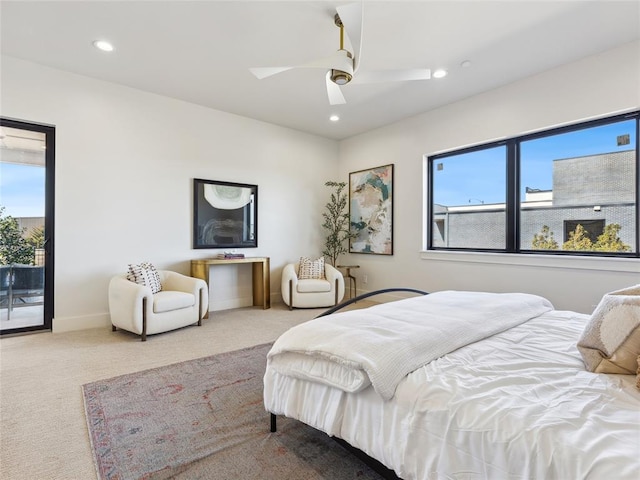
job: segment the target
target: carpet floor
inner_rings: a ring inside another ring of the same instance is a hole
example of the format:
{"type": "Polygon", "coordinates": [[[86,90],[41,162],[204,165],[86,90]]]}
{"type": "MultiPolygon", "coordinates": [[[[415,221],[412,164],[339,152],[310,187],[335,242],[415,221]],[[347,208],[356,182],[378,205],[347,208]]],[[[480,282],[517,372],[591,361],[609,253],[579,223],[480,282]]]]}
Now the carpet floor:
{"type": "Polygon", "coordinates": [[[272,343],[267,343],[235,351],[209,356],[93,382],[83,385],[86,418],[98,477],[102,480],[153,479],[297,479],[381,479],[380,475],[324,434],[296,421],[279,417],[277,433],[269,433],[269,415],[264,408],[262,393],[266,355],[272,343]]]}

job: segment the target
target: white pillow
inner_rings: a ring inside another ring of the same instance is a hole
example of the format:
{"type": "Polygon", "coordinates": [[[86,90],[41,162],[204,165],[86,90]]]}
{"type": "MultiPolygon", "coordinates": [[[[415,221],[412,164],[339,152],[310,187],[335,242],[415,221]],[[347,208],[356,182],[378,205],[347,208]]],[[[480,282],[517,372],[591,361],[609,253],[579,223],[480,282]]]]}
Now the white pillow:
{"type": "Polygon", "coordinates": [[[588,371],[599,373],[635,374],[638,367],[637,359],[640,354],[640,284],[605,294],[594,311],[578,342],[577,347],[581,354],[588,371]]]}
{"type": "Polygon", "coordinates": [[[159,274],[155,267],[149,262],[143,262],[139,264],[129,264],[128,267],[127,279],[135,283],[149,287],[150,287],[153,294],[160,292],[162,288],[159,274]]]}
{"type": "Polygon", "coordinates": [[[299,262],[299,266],[298,279],[302,280],[305,279],[325,279],[325,261],[324,256],[312,261],[309,257],[301,257],[299,262]]]}

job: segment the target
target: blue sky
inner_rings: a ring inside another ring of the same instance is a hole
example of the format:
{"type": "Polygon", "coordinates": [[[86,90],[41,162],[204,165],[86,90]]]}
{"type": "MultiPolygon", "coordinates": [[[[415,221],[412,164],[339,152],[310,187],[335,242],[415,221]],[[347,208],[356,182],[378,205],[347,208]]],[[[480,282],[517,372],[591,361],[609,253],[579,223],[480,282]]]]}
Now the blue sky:
{"type": "Polygon", "coordinates": [[[45,168],[41,166],[25,165],[21,165],[10,163],[0,162],[0,206],[5,207],[4,215],[9,215],[15,217],[40,217],[44,216],[45,185],[45,168]]]}
{"type": "MultiPolygon", "coordinates": [[[[521,198],[523,198],[525,187],[547,190],[552,190],[552,160],[620,151],[634,149],[636,139],[634,119],[598,127],[528,141],[521,144],[521,198]],[[617,146],[617,136],[629,134],[631,144],[617,146]]],[[[475,204],[504,203],[506,186],[505,169],[506,147],[502,146],[490,149],[444,158],[435,162],[434,173],[434,203],[450,206],[475,204]],[[439,163],[443,164],[442,170],[436,170],[439,163]]]]}

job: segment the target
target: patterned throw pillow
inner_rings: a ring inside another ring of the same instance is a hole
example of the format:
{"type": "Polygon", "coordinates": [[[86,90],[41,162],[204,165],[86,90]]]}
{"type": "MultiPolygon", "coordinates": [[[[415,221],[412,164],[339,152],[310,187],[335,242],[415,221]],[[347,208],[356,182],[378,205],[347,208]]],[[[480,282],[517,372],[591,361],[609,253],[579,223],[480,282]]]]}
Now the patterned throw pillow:
{"type": "Polygon", "coordinates": [[[127,279],[138,284],[150,287],[153,294],[160,292],[162,288],[159,274],[155,267],[149,262],[143,262],[139,264],[129,264],[128,267],[127,279]]]}
{"type": "Polygon", "coordinates": [[[299,268],[298,277],[300,280],[307,279],[325,279],[325,261],[324,256],[312,261],[309,257],[301,257],[299,263],[299,268]]]}
{"type": "Polygon", "coordinates": [[[640,353],[640,284],[634,286],[608,293],[603,296],[593,313],[578,342],[577,347],[581,354],[587,370],[595,373],[634,374],[637,370],[637,358],[640,353]]]}

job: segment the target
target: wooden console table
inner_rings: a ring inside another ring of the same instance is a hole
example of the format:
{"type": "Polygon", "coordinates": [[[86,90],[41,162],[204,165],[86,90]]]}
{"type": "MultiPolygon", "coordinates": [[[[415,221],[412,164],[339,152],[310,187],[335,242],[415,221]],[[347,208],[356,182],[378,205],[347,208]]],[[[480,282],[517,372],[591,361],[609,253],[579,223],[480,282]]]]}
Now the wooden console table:
{"type": "Polygon", "coordinates": [[[270,257],[246,257],[244,258],[238,258],[226,259],[216,258],[191,260],[191,276],[197,278],[203,279],[209,286],[209,272],[211,266],[220,265],[241,264],[252,263],[252,280],[253,302],[253,306],[262,306],[264,310],[270,308],[270,257]]]}

